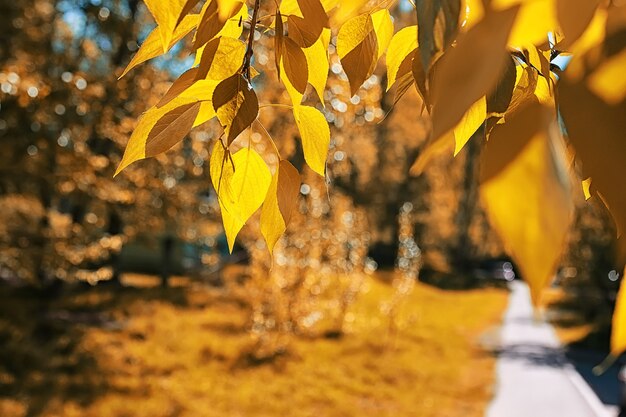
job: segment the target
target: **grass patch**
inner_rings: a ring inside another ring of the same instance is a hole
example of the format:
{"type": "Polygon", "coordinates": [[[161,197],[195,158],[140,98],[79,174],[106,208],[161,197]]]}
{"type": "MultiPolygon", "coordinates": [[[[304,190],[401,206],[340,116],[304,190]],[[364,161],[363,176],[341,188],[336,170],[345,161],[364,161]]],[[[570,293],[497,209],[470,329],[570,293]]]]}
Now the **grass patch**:
{"type": "Polygon", "coordinates": [[[50,329],[43,331],[33,318],[40,307],[28,297],[0,296],[0,415],[8,417],[29,415],[52,416],[116,416],[120,417],[199,416],[303,417],[308,416],[416,416],[481,417],[492,392],[495,358],[478,346],[479,336],[499,322],[506,304],[506,292],[502,290],[442,291],[419,283],[403,305],[393,332],[389,330],[389,318],[381,313],[380,303],[391,298],[393,290],[384,280],[368,279],[365,290],[348,314],[346,334],[338,338],[295,338],[284,353],[267,361],[245,360],[252,341],[247,331],[247,313],[245,308],[222,292],[191,284],[172,289],[95,289],[65,295],[46,307],[52,314],[50,329]],[[11,365],[17,357],[19,365],[11,365]]]}

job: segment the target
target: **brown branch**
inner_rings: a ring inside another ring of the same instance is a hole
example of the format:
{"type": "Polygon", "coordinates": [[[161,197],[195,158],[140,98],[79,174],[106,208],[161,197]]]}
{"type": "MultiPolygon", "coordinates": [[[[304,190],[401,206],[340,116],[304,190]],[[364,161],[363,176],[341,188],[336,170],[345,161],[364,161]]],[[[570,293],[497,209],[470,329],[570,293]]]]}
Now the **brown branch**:
{"type": "Polygon", "coordinates": [[[255,29],[257,24],[259,10],[260,8],[260,0],[255,0],[253,14],[248,38],[248,42],[243,64],[242,71],[246,76],[249,82],[251,79],[250,71],[251,61],[253,54],[253,45],[255,29]]]}

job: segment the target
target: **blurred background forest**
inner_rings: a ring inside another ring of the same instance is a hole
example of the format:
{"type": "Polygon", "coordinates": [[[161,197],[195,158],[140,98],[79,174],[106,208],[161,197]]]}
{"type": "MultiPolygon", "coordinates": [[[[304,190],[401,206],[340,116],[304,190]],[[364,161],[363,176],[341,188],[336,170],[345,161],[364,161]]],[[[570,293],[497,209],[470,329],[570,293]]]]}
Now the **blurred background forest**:
{"type": "MultiPolygon", "coordinates": [[[[132,379],[151,367],[141,363],[141,343],[151,336],[164,351],[155,353],[154,373],[172,373],[176,364],[166,365],[171,332],[188,339],[217,338],[199,351],[202,362],[216,361],[238,369],[267,363],[284,368],[303,337],[331,340],[360,331],[356,310],[369,320],[375,317],[398,346],[412,343],[396,334],[427,338],[427,333],[407,331],[412,318],[427,314],[428,304],[415,311],[420,295],[450,307],[455,321],[464,319],[463,307],[486,323],[496,322],[504,301],[501,292],[486,289],[481,302],[474,289],[501,285],[516,272],[489,226],[478,197],[476,179],[481,141],[471,141],[457,157],[437,157],[419,178],[408,177],[409,168],[425,144],[427,132],[418,95],[412,90],[394,105],[394,91],[385,92],[384,71],[378,70],[353,98],[336,56],[324,96],[332,134],[326,182],[311,172],[304,174],[298,213],[275,251],[272,270],[255,219],[245,228],[235,252],[229,256],[207,165],[217,126],[206,122],[169,153],[137,163],[114,179],[113,174],[138,117],[167,91],[173,79],[194,63],[178,44],[166,56],[135,69],[121,80],[117,78],[154,25],[141,0],[24,0],[0,2],[0,321],[0,415],[79,415],[98,392],[164,389],[172,393],[174,386],[145,387],[132,379]],[[136,356],[103,341],[106,331],[124,332],[136,356]],[[98,361],[86,353],[95,351],[110,362],[120,361],[126,369],[119,375],[97,369],[98,361]],[[203,327],[176,309],[191,305],[213,324],[203,327]],[[445,290],[472,290],[465,307],[454,292],[438,292],[426,285],[413,290],[419,273],[419,281],[445,290]],[[143,314],[153,315],[166,326],[155,330],[143,314]],[[176,315],[186,322],[175,328],[167,328],[176,315]],[[135,314],[145,320],[123,325],[135,314]]],[[[607,346],[611,311],[620,275],[613,270],[614,225],[600,203],[584,201],[581,191],[565,256],[562,260],[550,314],[563,328],[585,325],[586,344],[607,346]]],[[[290,114],[277,107],[262,110],[261,121],[299,170],[305,165],[290,114]]],[[[270,41],[255,48],[255,66],[263,71],[256,81],[263,94],[276,94],[275,103],[285,94],[275,79],[270,41]]],[[[180,415],[189,404],[155,404],[151,415],[180,415]]],[[[400,22],[411,23],[415,17],[410,3],[399,2],[393,13],[400,22]]],[[[252,131],[241,140],[264,153],[263,132],[252,131]]],[[[111,400],[112,413],[92,411],[90,415],[118,415],[125,405],[111,400]]],[[[383,348],[369,332],[373,349],[383,348]]],[[[323,345],[315,354],[324,356],[323,345]]]]}

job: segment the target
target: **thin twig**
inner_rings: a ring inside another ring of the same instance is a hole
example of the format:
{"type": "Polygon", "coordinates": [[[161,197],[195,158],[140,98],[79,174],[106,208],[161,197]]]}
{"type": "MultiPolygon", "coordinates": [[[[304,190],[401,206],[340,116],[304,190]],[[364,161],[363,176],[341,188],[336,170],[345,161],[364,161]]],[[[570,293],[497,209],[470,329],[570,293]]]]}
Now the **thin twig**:
{"type": "Polygon", "coordinates": [[[253,54],[253,45],[254,37],[260,6],[260,0],[255,0],[253,14],[248,38],[248,42],[243,64],[242,70],[245,74],[249,82],[251,80],[250,71],[251,61],[253,54]]]}

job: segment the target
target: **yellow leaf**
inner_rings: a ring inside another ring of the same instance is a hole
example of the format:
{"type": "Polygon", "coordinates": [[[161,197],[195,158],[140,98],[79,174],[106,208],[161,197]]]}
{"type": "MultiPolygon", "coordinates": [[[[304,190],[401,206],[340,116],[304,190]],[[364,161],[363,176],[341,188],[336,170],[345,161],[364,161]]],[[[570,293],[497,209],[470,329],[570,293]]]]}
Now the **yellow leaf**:
{"type": "Polygon", "coordinates": [[[202,49],[202,55],[200,60],[197,78],[200,79],[219,80],[223,80],[235,74],[242,65],[246,49],[245,43],[238,39],[223,36],[214,39],[207,43],[202,49]]]}
{"type": "Polygon", "coordinates": [[[588,77],[587,84],[590,90],[603,99],[607,104],[615,105],[623,101],[626,96],[626,77],[624,76],[626,67],[626,49],[623,50],[607,59],[588,77]]]}
{"type": "Polygon", "coordinates": [[[159,32],[163,53],[167,52],[170,46],[171,40],[173,39],[176,26],[179,17],[185,5],[186,0],[170,0],[166,1],[160,0],[144,0],[146,5],[160,28],[159,32]]]}
{"type": "Polygon", "coordinates": [[[608,14],[606,8],[598,8],[591,22],[581,36],[569,48],[573,55],[572,59],[569,64],[565,76],[570,79],[576,80],[582,77],[586,67],[585,55],[601,44],[605,39],[608,14]]]}
{"type": "Polygon", "coordinates": [[[362,14],[349,20],[341,27],[337,36],[337,52],[340,58],[341,63],[350,83],[351,94],[353,96],[366,79],[370,77],[374,70],[377,61],[378,53],[377,40],[373,25],[372,19],[370,14],[362,14]]]}
{"type": "Polygon", "coordinates": [[[217,117],[225,131],[228,146],[230,145],[241,132],[250,126],[257,116],[259,108],[257,96],[249,83],[242,74],[238,73],[220,82],[215,88],[213,95],[213,104],[217,117]]]}
{"type": "Polygon", "coordinates": [[[201,102],[199,111],[195,121],[194,122],[193,127],[196,127],[210,120],[216,116],[213,106],[212,102],[206,101],[205,102],[201,102]]]}
{"type": "Polygon", "coordinates": [[[554,99],[551,87],[550,88],[550,83],[544,76],[540,75],[537,78],[537,82],[534,94],[538,99],[541,103],[550,106],[554,106],[554,99]]]}
{"type": "Polygon", "coordinates": [[[210,174],[213,185],[217,193],[222,215],[222,219],[230,251],[232,251],[236,236],[247,221],[261,205],[264,201],[271,182],[271,173],[263,160],[253,149],[243,148],[232,155],[232,161],[219,140],[213,147],[210,163],[210,174]]]}
{"type": "Polygon", "coordinates": [[[178,97],[162,107],[152,107],[142,115],[128,142],[121,162],[116,171],[115,176],[133,162],[155,155],[168,149],[183,138],[192,127],[200,106],[197,98],[178,97]],[[173,125],[169,130],[168,125],[173,125]],[[162,119],[170,115],[167,119],[162,119]]]}
{"type": "Polygon", "coordinates": [[[193,49],[197,49],[194,66],[199,64],[203,49],[205,44],[212,39],[218,37],[239,38],[243,31],[243,24],[239,23],[248,20],[248,10],[245,4],[238,1],[234,1],[231,11],[233,10],[237,12],[231,17],[221,21],[219,17],[220,10],[215,9],[215,0],[212,0],[205,3],[200,14],[204,18],[205,13],[212,17],[204,23],[198,26],[198,31],[195,36],[193,49]]]}
{"type": "MultiPolygon", "coordinates": [[[[582,163],[583,178],[588,177],[593,178],[593,184],[592,193],[598,194],[603,202],[608,208],[617,226],[619,237],[626,229],[626,183],[623,171],[626,161],[626,141],[623,136],[626,129],[626,101],[615,105],[610,105],[590,91],[584,81],[571,83],[565,76],[559,83],[559,97],[560,111],[570,140],[574,147],[577,157],[582,163]]],[[[626,251],[620,255],[626,256],[626,251]]]]}
{"type": "Polygon", "coordinates": [[[274,47],[275,67],[276,67],[277,75],[280,80],[281,76],[281,69],[280,64],[282,56],[283,43],[284,35],[284,27],[282,17],[279,8],[276,12],[275,23],[274,47]]]}
{"type": "Polygon", "coordinates": [[[454,139],[453,132],[449,130],[449,132],[428,144],[425,148],[418,156],[410,168],[410,174],[413,176],[421,175],[430,161],[435,157],[449,150],[451,150],[454,139]]]}
{"type": "Polygon", "coordinates": [[[431,87],[431,93],[433,105],[432,116],[432,135],[435,139],[457,125],[470,106],[483,96],[490,93],[498,83],[500,76],[505,69],[509,55],[506,49],[506,41],[518,10],[514,7],[500,12],[491,12],[482,21],[460,36],[457,42],[457,46],[448,50],[438,62],[436,66],[431,87]]]}
{"type": "Polygon", "coordinates": [[[336,49],[340,58],[344,57],[353,50],[367,38],[374,30],[372,18],[370,14],[362,14],[349,20],[341,27],[337,36],[336,49]]]}
{"type": "MultiPolygon", "coordinates": [[[[228,5],[233,7],[228,9],[230,14],[225,17],[222,17],[220,12],[217,0],[213,0],[206,3],[200,14],[201,16],[195,36],[193,50],[197,50],[211,40],[219,36],[224,35],[223,31],[225,30],[227,23],[238,16],[241,10],[246,7],[243,3],[236,1],[228,5]]],[[[230,36],[235,38],[240,35],[230,36]]]]}
{"type": "Polygon", "coordinates": [[[563,244],[570,222],[570,216],[573,209],[568,176],[565,172],[565,153],[561,138],[552,138],[548,131],[549,127],[545,109],[537,101],[528,105],[494,128],[484,150],[481,163],[481,182],[480,193],[492,224],[501,237],[508,251],[519,267],[523,278],[529,283],[533,303],[539,307],[541,300],[541,292],[550,283],[562,251],[563,244]]]}
{"type": "Polygon", "coordinates": [[[462,29],[466,30],[472,27],[482,19],[484,15],[484,9],[483,4],[481,0],[461,0],[461,13],[460,22],[462,29]]]}
{"type": "Polygon", "coordinates": [[[306,56],[300,46],[289,37],[285,37],[283,45],[282,59],[284,71],[284,74],[291,84],[299,93],[303,94],[305,93],[308,80],[308,69],[306,56]]]}
{"type": "Polygon", "coordinates": [[[300,186],[300,176],[298,171],[292,164],[285,160],[281,160],[276,172],[272,177],[272,181],[263,204],[261,214],[261,231],[266,241],[270,254],[273,250],[275,244],[285,231],[290,219],[293,210],[297,204],[300,186]]]}
{"type": "Polygon", "coordinates": [[[590,189],[592,180],[590,176],[588,179],[582,180],[582,184],[581,182],[583,192],[585,199],[585,200],[589,200],[591,197],[591,193],[590,189]]]}
{"type": "MultiPolygon", "coordinates": [[[[157,26],[148,36],[123,72],[119,78],[121,78],[136,66],[148,60],[163,54],[164,53],[161,42],[161,27],[157,26]]],[[[187,15],[177,27],[175,31],[170,44],[165,51],[166,52],[177,42],[181,40],[185,36],[194,28],[197,26],[199,19],[198,13],[193,15],[187,15]]]]}
{"type": "MultiPolygon", "coordinates": [[[[282,77],[281,79],[287,91],[287,92],[291,99],[293,107],[299,106],[301,103],[303,98],[303,94],[298,91],[291,83],[288,77],[282,77]]],[[[281,58],[280,69],[281,74],[285,74],[284,62],[281,58]]]]}
{"type": "Polygon", "coordinates": [[[323,96],[328,76],[329,68],[329,64],[327,47],[330,37],[330,29],[324,29],[320,37],[315,44],[308,48],[303,49],[306,59],[308,71],[308,81],[314,88],[322,104],[324,104],[324,100],[323,96]]]}
{"type": "Polygon", "coordinates": [[[313,107],[307,106],[294,106],[293,111],[297,126],[299,130],[303,148],[304,157],[306,162],[312,170],[322,176],[325,174],[325,167],[328,150],[330,143],[330,130],[327,122],[324,116],[320,111],[313,107]]]}
{"type": "Polygon", "coordinates": [[[595,13],[600,0],[556,0],[556,11],[559,23],[563,33],[564,39],[559,46],[566,48],[571,45],[583,34],[590,23],[595,13]]]}
{"type": "Polygon", "coordinates": [[[454,156],[456,156],[472,136],[484,122],[487,114],[486,105],[486,98],[483,96],[469,108],[461,120],[454,129],[455,145],[454,156]]]}
{"type": "Polygon", "coordinates": [[[508,40],[508,45],[514,47],[522,47],[528,45],[540,45],[548,42],[548,34],[556,32],[559,28],[558,21],[557,22],[555,0],[495,0],[491,3],[495,9],[502,10],[516,5],[520,6],[519,12],[516,19],[508,40]]]}
{"type": "Polygon", "coordinates": [[[222,20],[227,20],[228,18],[233,16],[233,13],[240,13],[241,8],[245,8],[245,2],[241,2],[240,0],[217,0],[218,8],[218,17],[222,20]]]}
{"type": "Polygon", "coordinates": [[[407,26],[396,33],[392,38],[389,44],[386,57],[387,75],[387,89],[388,91],[395,82],[398,70],[401,64],[407,56],[411,54],[418,46],[417,41],[417,25],[407,26]]]}
{"type": "Polygon", "coordinates": [[[372,13],[371,17],[377,41],[377,58],[378,60],[387,49],[392,38],[394,29],[393,25],[393,21],[389,12],[388,9],[382,9],[372,13]]]}

